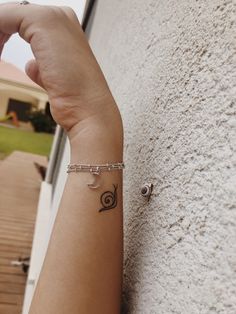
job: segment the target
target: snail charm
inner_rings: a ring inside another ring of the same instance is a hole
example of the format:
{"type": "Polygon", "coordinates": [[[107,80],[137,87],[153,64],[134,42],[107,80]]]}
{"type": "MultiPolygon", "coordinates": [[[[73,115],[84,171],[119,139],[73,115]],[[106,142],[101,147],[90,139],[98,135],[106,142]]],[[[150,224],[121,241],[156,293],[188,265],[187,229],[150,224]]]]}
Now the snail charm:
{"type": "Polygon", "coordinates": [[[113,192],[109,191],[104,192],[101,196],[100,200],[103,207],[100,210],[99,208],[99,212],[100,212],[114,208],[117,206],[117,191],[118,185],[114,185],[113,183],[114,190],[113,192]]]}

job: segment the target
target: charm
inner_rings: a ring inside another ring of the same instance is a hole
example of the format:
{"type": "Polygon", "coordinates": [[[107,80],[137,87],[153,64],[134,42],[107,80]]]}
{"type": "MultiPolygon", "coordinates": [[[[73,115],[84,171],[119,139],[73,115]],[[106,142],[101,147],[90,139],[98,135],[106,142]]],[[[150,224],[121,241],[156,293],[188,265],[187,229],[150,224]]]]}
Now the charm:
{"type": "Polygon", "coordinates": [[[98,183],[101,181],[100,174],[100,172],[98,171],[92,171],[91,174],[93,175],[94,179],[95,180],[91,183],[89,183],[87,184],[89,188],[94,189],[96,189],[100,187],[102,185],[98,183]]]}

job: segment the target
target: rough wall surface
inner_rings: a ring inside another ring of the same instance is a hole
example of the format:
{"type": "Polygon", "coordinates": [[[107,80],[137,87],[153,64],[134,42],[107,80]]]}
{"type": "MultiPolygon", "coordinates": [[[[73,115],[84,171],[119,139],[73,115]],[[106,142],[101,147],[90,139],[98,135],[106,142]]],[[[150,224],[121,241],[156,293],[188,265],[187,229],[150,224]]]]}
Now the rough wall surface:
{"type": "Polygon", "coordinates": [[[91,45],[108,81],[112,91],[121,109],[125,130],[125,160],[126,164],[124,192],[125,251],[124,262],[124,313],[159,314],[210,314],[217,313],[236,314],[236,106],[235,102],[236,92],[235,26],[236,4],[235,0],[147,0],[143,1],[111,0],[99,0],[90,37],[91,45]],[[140,196],[140,186],[147,181],[154,184],[153,195],[149,203],[140,196]]]}

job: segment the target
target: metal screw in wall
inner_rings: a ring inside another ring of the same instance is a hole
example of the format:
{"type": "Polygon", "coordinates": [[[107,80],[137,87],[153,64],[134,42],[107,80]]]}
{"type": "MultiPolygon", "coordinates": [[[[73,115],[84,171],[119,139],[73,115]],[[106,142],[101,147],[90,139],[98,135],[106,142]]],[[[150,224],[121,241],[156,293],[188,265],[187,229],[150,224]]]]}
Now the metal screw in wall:
{"type": "Polygon", "coordinates": [[[149,201],[153,190],[153,184],[151,183],[145,183],[141,188],[141,195],[149,201]]]}

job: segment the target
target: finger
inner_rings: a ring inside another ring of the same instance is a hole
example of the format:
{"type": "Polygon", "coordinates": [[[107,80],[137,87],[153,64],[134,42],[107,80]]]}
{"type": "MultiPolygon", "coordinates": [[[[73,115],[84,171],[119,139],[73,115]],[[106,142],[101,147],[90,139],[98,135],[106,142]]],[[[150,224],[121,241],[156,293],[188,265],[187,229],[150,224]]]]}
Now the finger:
{"type": "Polygon", "coordinates": [[[40,86],[45,89],[40,74],[39,68],[37,63],[36,60],[32,59],[33,60],[28,61],[25,67],[25,71],[27,75],[28,75],[30,79],[40,86]]]}
{"type": "Polygon", "coordinates": [[[4,46],[5,43],[9,40],[10,36],[10,35],[5,34],[1,32],[0,33],[0,45],[3,46],[4,46]]]}
{"type": "Polygon", "coordinates": [[[18,3],[2,3],[4,4],[0,4],[0,31],[4,34],[12,35],[18,31],[24,17],[23,11],[25,11],[25,6],[21,5],[18,3]]]}
{"type": "Polygon", "coordinates": [[[4,34],[0,32],[0,59],[1,61],[1,57],[3,49],[5,44],[9,39],[11,36],[9,35],[4,34]]]}
{"type": "Polygon", "coordinates": [[[0,4],[0,31],[1,33],[9,36],[13,34],[18,32],[22,38],[29,42],[31,35],[28,31],[28,27],[29,25],[25,22],[27,21],[27,17],[30,17],[35,11],[37,5],[32,4],[28,5],[22,5],[21,6],[19,2],[17,3],[8,3],[0,4]]]}
{"type": "Polygon", "coordinates": [[[12,34],[16,33],[18,30],[23,17],[21,13],[17,13],[17,10],[13,10],[13,8],[19,7],[23,7],[18,3],[2,3],[4,4],[0,4],[0,58],[5,44],[8,41],[12,34]],[[14,17],[15,21],[10,21],[12,20],[8,17],[13,14],[14,11],[14,17]],[[16,12],[17,14],[17,19],[16,16],[16,12]]]}

